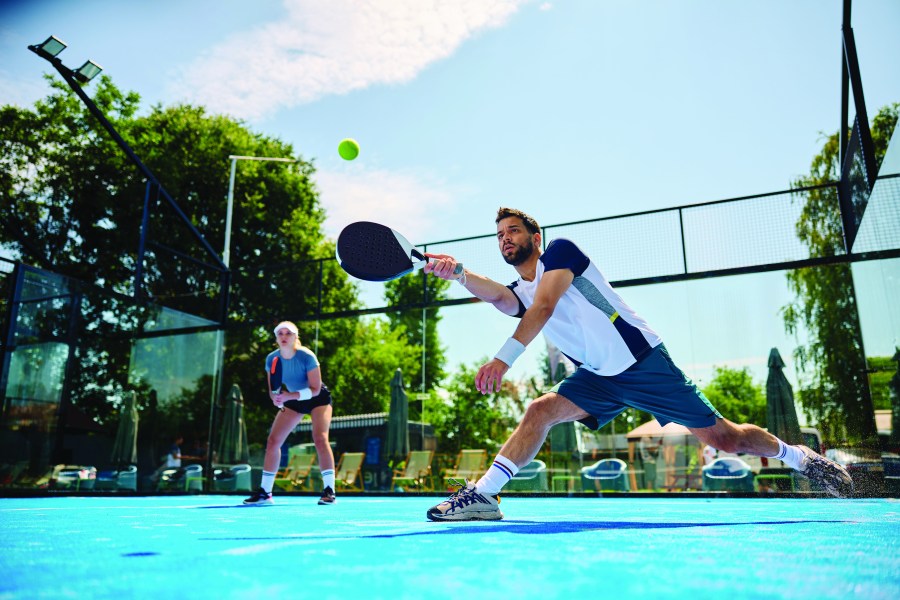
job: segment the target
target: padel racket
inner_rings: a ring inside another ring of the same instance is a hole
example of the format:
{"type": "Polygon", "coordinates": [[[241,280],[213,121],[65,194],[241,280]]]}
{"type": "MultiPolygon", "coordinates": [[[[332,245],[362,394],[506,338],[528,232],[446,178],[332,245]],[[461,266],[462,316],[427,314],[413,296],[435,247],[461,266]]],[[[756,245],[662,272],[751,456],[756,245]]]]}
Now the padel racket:
{"type": "MultiPolygon", "coordinates": [[[[394,280],[424,266],[430,260],[411,244],[404,236],[387,226],[372,222],[361,221],[352,223],[345,227],[339,235],[337,242],[336,255],[338,262],[345,271],[352,276],[362,280],[380,282],[394,280]]],[[[463,273],[463,265],[458,263],[453,273],[458,274],[463,273]]]]}
{"type": "MultiPolygon", "coordinates": [[[[282,366],[280,356],[274,356],[269,372],[269,381],[271,390],[276,393],[280,392],[282,387],[282,366]]],[[[279,410],[284,411],[283,405],[279,410]]]]}

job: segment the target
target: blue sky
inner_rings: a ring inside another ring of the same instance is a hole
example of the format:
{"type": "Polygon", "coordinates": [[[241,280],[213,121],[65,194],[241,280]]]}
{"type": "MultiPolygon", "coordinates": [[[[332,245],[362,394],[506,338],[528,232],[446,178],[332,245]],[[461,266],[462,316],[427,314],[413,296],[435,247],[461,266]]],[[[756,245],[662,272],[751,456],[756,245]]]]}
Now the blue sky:
{"type": "MultiPolygon", "coordinates": [[[[241,118],[254,130],[291,142],[302,156],[315,161],[330,234],[353,220],[370,219],[391,224],[417,243],[484,234],[493,231],[493,215],[500,204],[520,207],[544,225],[787,189],[794,178],[807,172],[825,134],[837,130],[840,105],[840,0],[555,1],[477,0],[314,1],[176,0],[137,1],[89,0],[19,0],[0,4],[0,104],[28,105],[48,92],[41,75],[50,66],[25,48],[54,34],[70,46],[61,57],[72,68],[92,57],[121,88],[139,92],[145,105],[191,102],[241,118]],[[337,144],[343,137],[356,137],[363,151],[353,163],[338,158],[337,144]]],[[[900,1],[858,0],[853,7],[853,22],[870,116],[887,103],[899,101],[900,1]]],[[[492,353],[514,326],[501,317],[483,317],[485,342],[466,344],[459,331],[446,333],[455,360],[492,353]]],[[[711,362],[686,354],[693,343],[673,329],[671,345],[683,345],[687,364],[711,362]]],[[[666,318],[666,308],[649,294],[644,312],[666,318]]]]}

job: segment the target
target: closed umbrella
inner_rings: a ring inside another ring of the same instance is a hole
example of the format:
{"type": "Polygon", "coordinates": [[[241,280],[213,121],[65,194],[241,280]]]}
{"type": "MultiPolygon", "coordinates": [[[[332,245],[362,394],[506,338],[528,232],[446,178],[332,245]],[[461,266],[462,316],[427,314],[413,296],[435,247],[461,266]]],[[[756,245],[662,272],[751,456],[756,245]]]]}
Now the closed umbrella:
{"type": "Polygon", "coordinates": [[[121,408],[117,431],[111,457],[111,461],[114,465],[121,466],[137,464],[137,437],[139,417],[137,407],[136,392],[125,393],[125,398],[121,408]]]}
{"type": "Polygon", "coordinates": [[[233,385],[227,399],[220,430],[219,442],[217,448],[217,461],[223,464],[244,464],[249,462],[249,451],[246,424],[243,418],[243,400],[241,392],[237,385],[233,385]]]}
{"type": "Polygon", "coordinates": [[[900,445],[900,347],[892,358],[892,360],[897,361],[897,369],[894,375],[890,381],[891,395],[892,416],[891,420],[892,428],[890,443],[894,446],[900,445]]]}
{"type": "Polygon", "coordinates": [[[391,400],[387,430],[386,457],[389,461],[404,460],[408,454],[410,447],[408,425],[408,398],[403,385],[402,371],[398,367],[390,383],[391,400]]]}
{"type": "Polygon", "coordinates": [[[772,347],[768,362],[769,371],[766,384],[767,406],[767,425],[768,431],[788,444],[796,444],[802,441],[792,388],[783,371],[785,364],[777,349],[772,347]]]}

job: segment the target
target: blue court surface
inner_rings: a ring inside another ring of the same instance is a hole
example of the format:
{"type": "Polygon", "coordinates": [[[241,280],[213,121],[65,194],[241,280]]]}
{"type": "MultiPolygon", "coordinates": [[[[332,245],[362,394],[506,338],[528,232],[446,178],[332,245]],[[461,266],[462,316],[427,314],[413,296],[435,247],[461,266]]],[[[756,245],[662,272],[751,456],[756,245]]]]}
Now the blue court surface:
{"type": "Polygon", "coordinates": [[[278,496],[276,506],[240,507],[240,496],[172,496],[163,497],[53,497],[0,499],[0,598],[335,598],[692,598],[853,598],[900,599],[900,500],[858,500],[730,498],[503,498],[506,520],[493,522],[436,523],[425,520],[426,509],[440,499],[431,497],[341,497],[335,506],[318,506],[310,496],[278,496]]]}

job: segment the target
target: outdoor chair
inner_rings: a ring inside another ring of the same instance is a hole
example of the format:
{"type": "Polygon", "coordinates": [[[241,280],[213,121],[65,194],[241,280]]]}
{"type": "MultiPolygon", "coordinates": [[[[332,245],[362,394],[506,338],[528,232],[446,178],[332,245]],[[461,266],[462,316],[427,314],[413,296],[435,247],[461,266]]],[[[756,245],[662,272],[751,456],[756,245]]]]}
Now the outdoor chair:
{"type": "Polygon", "coordinates": [[[203,473],[202,465],[196,464],[192,464],[179,468],[172,468],[164,470],[161,475],[157,487],[158,490],[173,489],[182,489],[185,491],[203,491],[203,473]]]}
{"type": "Polygon", "coordinates": [[[123,469],[115,470],[101,471],[97,473],[94,490],[113,491],[124,489],[136,491],[137,487],[137,468],[133,464],[123,469]]]}
{"type": "Polygon", "coordinates": [[[734,457],[720,457],[702,468],[703,483],[702,487],[703,491],[754,491],[754,474],[750,466],[740,458],[734,457]]]}
{"type": "Polygon", "coordinates": [[[484,473],[487,459],[487,451],[483,449],[465,449],[460,451],[457,460],[455,469],[445,471],[444,478],[445,484],[449,487],[453,485],[452,479],[460,483],[466,480],[474,481],[484,473]]]}
{"type": "Polygon", "coordinates": [[[341,457],[335,473],[335,482],[337,487],[345,489],[349,491],[364,491],[364,486],[361,474],[361,467],[366,453],[358,452],[344,452],[341,457]]]}
{"type": "Polygon", "coordinates": [[[240,464],[225,468],[216,469],[214,473],[213,485],[213,489],[217,491],[251,491],[251,475],[252,469],[249,464],[240,464]]]}
{"type": "Polygon", "coordinates": [[[517,474],[503,487],[504,491],[548,491],[548,480],[547,467],[544,461],[535,459],[519,470],[517,474]]]}
{"type": "Polygon", "coordinates": [[[623,460],[616,458],[604,458],[594,464],[581,469],[582,487],[585,490],[593,489],[601,491],[629,491],[630,487],[627,476],[627,465],[623,460]]]}
{"type": "Polygon", "coordinates": [[[198,464],[192,464],[184,467],[184,474],[183,478],[184,482],[184,490],[202,492],[204,482],[202,465],[198,464]]]}
{"type": "Polygon", "coordinates": [[[405,488],[415,488],[420,491],[426,490],[431,491],[434,487],[430,484],[431,472],[431,464],[433,456],[433,451],[427,450],[410,451],[404,468],[400,469],[394,470],[392,484],[394,488],[400,487],[405,488]]]}
{"type": "Polygon", "coordinates": [[[58,489],[74,489],[78,491],[93,490],[96,481],[97,471],[96,467],[90,466],[66,465],[61,464],[55,466],[51,478],[51,487],[58,489]]]}
{"type": "Polygon", "coordinates": [[[138,473],[136,465],[131,465],[123,469],[120,469],[116,474],[116,488],[120,490],[126,490],[137,491],[137,475],[138,473]]]}
{"type": "Polygon", "coordinates": [[[275,481],[275,485],[288,492],[294,488],[299,489],[304,489],[309,483],[310,475],[314,464],[316,460],[316,454],[296,453],[291,456],[287,467],[276,476],[275,481]]]}

